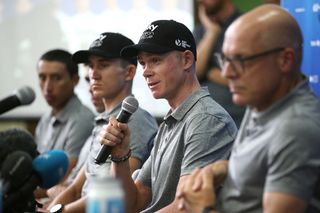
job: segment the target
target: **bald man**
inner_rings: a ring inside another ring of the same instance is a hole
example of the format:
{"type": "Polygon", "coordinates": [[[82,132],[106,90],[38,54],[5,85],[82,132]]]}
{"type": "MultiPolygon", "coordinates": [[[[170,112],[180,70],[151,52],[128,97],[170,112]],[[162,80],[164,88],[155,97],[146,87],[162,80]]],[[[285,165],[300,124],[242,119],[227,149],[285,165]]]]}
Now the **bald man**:
{"type": "Polygon", "coordinates": [[[186,209],[190,212],[225,212],[229,213],[240,212],[248,213],[253,212],[291,213],[306,212],[313,194],[319,174],[320,162],[320,104],[318,99],[309,87],[307,78],[301,72],[300,68],[302,57],[302,34],[298,25],[292,16],[279,6],[272,4],[258,7],[237,19],[226,31],[223,47],[223,54],[220,58],[222,73],[228,80],[228,85],[233,95],[233,100],[236,104],[247,107],[246,113],[233,148],[229,161],[220,161],[200,169],[194,170],[177,193],[177,197],[180,201],[180,209],[186,209]],[[223,187],[219,199],[216,199],[216,194],[211,192],[223,182],[223,187]]]}

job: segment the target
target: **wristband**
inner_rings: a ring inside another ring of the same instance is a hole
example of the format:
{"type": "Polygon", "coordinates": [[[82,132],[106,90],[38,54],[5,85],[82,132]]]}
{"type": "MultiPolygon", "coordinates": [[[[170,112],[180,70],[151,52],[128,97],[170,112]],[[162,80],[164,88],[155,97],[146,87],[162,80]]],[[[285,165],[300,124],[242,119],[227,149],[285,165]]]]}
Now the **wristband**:
{"type": "Polygon", "coordinates": [[[131,155],[131,149],[129,149],[128,153],[126,155],[122,157],[117,157],[111,156],[111,161],[115,162],[116,163],[124,162],[125,161],[129,159],[131,155]]]}

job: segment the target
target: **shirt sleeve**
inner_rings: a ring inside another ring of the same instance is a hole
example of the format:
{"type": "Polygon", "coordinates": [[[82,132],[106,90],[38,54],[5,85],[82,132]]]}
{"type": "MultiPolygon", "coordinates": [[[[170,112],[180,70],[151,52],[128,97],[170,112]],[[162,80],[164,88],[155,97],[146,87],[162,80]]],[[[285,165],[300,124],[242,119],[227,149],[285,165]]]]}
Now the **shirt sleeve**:
{"type": "Polygon", "coordinates": [[[144,185],[150,188],[152,188],[152,186],[151,181],[152,183],[151,176],[151,167],[152,165],[151,156],[150,156],[143,165],[143,166],[140,170],[138,175],[136,179],[137,180],[141,181],[144,185]]]}
{"type": "Polygon", "coordinates": [[[147,159],[150,154],[150,146],[153,142],[154,137],[157,131],[157,128],[155,119],[150,115],[140,110],[133,114],[131,118],[132,118],[128,124],[131,133],[130,138],[130,147],[132,151],[132,152],[131,156],[135,157],[141,160],[142,164],[147,159]]]}
{"type": "Polygon", "coordinates": [[[189,174],[197,167],[203,167],[217,160],[223,159],[227,159],[229,157],[232,145],[236,135],[237,129],[230,123],[224,121],[213,115],[208,113],[198,115],[194,116],[188,124],[186,131],[187,133],[186,137],[184,157],[183,158],[181,168],[181,176],[184,175],[189,174]],[[208,128],[209,125],[213,128],[208,128]]]}
{"type": "Polygon", "coordinates": [[[317,130],[314,126],[317,124],[310,122],[305,122],[301,126],[301,121],[296,119],[289,119],[283,123],[277,128],[279,133],[275,134],[274,138],[271,142],[271,146],[268,155],[268,171],[265,188],[265,192],[278,192],[287,193],[301,198],[307,200],[309,200],[312,195],[317,178],[319,176],[320,160],[319,152],[320,146],[317,130]]]}
{"type": "Polygon", "coordinates": [[[83,120],[77,119],[70,123],[69,128],[68,135],[66,140],[67,140],[64,150],[67,154],[69,157],[73,157],[78,158],[80,151],[88,137],[90,136],[93,128],[93,120],[88,121],[84,118],[83,120]]]}

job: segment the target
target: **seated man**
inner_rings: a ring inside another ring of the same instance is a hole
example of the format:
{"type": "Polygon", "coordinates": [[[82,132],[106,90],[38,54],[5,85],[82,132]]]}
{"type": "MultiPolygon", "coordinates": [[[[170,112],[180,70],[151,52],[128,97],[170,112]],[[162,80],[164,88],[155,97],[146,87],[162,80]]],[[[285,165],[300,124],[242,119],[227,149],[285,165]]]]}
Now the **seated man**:
{"type": "MultiPolygon", "coordinates": [[[[227,112],[211,98],[207,88],[201,88],[195,73],[196,55],[196,45],[192,34],[186,26],[173,20],[159,20],[151,23],[143,33],[138,44],[124,48],[122,52],[122,56],[138,56],[138,60],[143,69],[143,75],[155,99],[163,98],[167,100],[171,108],[160,127],[150,156],[139,172],[138,177],[133,181],[129,170],[130,162],[113,162],[113,172],[116,177],[121,179],[125,193],[127,212],[177,212],[177,200],[175,200],[175,192],[195,167],[201,167],[220,159],[227,159],[230,153],[230,149],[236,136],[237,130],[235,123],[227,112]]],[[[113,117],[101,133],[101,143],[113,146],[111,155],[120,158],[127,155],[129,151],[129,146],[132,142],[129,131],[132,135],[135,131],[127,125],[118,122],[113,117]]]]}
{"type": "MultiPolygon", "coordinates": [[[[51,201],[59,194],[64,190],[72,183],[80,171],[86,160],[88,155],[90,152],[90,146],[92,139],[93,135],[90,135],[81,149],[78,160],[75,167],[72,170],[70,174],[67,179],[63,182],[47,190],[47,194],[49,198],[49,201],[51,201]]],[[[89,84],[89,92],[91,96],[91,100],[94,107],[97,113],[103,113],[104,111],[104,105],[102,99],[95,96],[93,94],[92,87],[91,89],[90,83],[89,74],[87,70],[85,77],[86,82],[89,84]]]]}
{"type": "Polygon", "coordinates": [[[221,161],[208,166],[201,170],[197,169],[176,195],[180,200],[181,209],[185,208],[190,212],[214,212],[214,206],[220,212],[245,212],[300,213],[305,212],[311,199],[319,175],[320,161],[320,103],[308,84],[308,79],[302,73],[300,69],[302,58],[302,33],[296,21],[287,11],[276,5],[271,4],[258,7],[237,19],[227,30],[223,47],[223,54],[220,59],[224,76],[228,79],[229,87],[233,95],[233,100],[237,105],[247,106],[247,110],[232,151],[229,161],[221,161]],[[224,181],[220,199],[216,206],[214,188],[218,186],[224,181]]]}
{"type": "MultiPolygon", "coordinates": [[[[99,133],[103,126],[107,124],[110,116],[117,116],[121,109],[121,103],[127,96],[131,95],[133,80],[136,72],[137,58],[119,56],[121,49],[125,46],[133,44],[130,39],[118,33],[106,32],[108,33],[102,33],[98,39],[94,40],[89,49],[76,52],[73,56],[73,60],[78,63],[85,63],[89,68],[90,86],[94,96],[103,100],[105,112],[97,116],[95,120],[95,127],[92,133],[92,139],[90,142],[90,152],[87,157],[87,161],[80,171],[75,180],[63,193],[59,194],[50,205],[49,210],[56,204],[64,204],[64,213],[75,212],[85,212],[86,197],[88,189],[92,180],[91,176],[96,176],[102,171],[109,173],[111,165],[111,161],[109,157],[106,162],[100,165],[95,163],[95,159],[101,148],[99,141],[99,133]]],[[[132,130],[130,147],[132,151],[129,160],[129,170],[130,174],[141,166],[150,154],[149,145],[152,142],[157,130],[157,123],[153,116],[146,111],[139,107],[132,115],[129,120],[128,124],[132,130]]]]}
{"type": "MultiPolygon", "coordinates": [[[[36,128],[35,138],[37,143],[38,151],[41,153],[54,149],[60,149],[66,152],[69,158],[69,169],[67,175],[76,164],[80,151],[86,140],[89,136],[93,128],[94,113],[81,103],[81,102],[74,92],[74,89],[79,80],[78,67],[72,60],[70,53],[64,50],[54,49],[55,50],[50,50],[41,56],[37,64],[37,70],[40,88],[43,95],[51,109],[52,110],[42,116],[36,128]]],[[[41,191],[40,190],[36,191],[36,198],[47,196],[41,191]]]]}

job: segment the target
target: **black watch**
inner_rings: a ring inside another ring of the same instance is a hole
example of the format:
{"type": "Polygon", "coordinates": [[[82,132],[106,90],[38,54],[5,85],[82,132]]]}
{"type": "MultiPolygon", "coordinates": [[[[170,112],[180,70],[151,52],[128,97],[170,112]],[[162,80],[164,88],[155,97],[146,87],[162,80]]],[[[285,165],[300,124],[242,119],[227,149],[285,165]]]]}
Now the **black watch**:
{"type": "Polygon", "coordinates": [[[62,204],[58,204],[54,205],[54,206],[50,208],[50,213],[62,213],[63,209],[64,209],[64,205],[62,204]]]}
{"type": "Polygon", "coordinates": [[[207,206],[209,207],[205,207],[202,211],[202,213],[209,213],[214,210],[216,209],[212,206],[207,206]]]}

